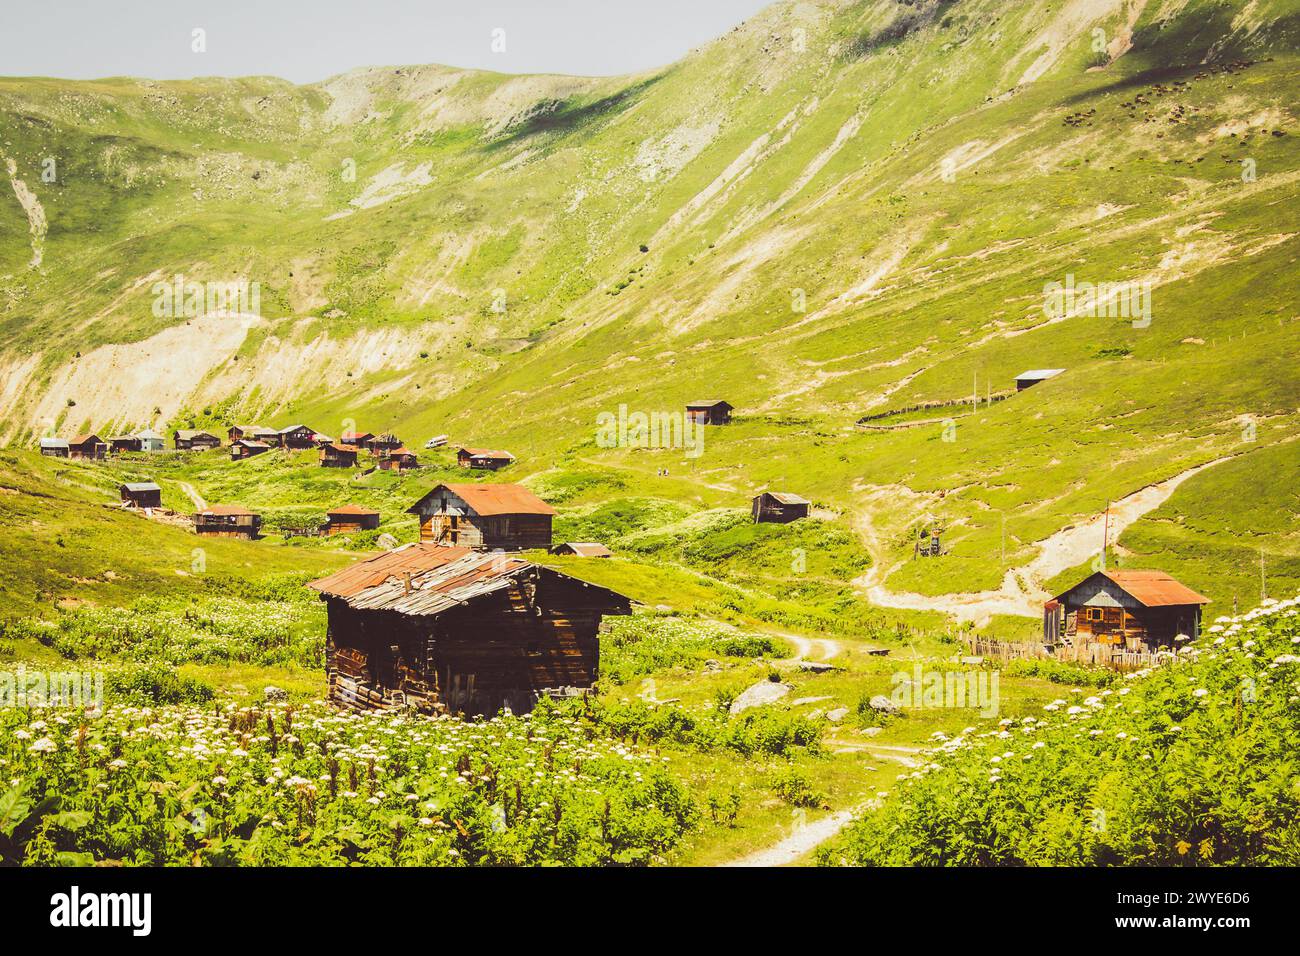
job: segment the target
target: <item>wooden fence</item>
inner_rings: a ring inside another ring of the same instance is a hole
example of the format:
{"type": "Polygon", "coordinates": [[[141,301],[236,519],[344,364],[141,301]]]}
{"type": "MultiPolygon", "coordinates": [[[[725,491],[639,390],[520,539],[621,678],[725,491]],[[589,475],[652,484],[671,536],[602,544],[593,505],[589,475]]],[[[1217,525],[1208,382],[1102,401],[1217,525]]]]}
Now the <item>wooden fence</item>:
{"type": "Polygon", "coordinates": [[[1050,648],[1038,642],[1004,642],[975,638],[966,638],[966,645],[971,654],[1004,662],[1015,659],[1051,659],[1064,662],[1106,667],[1121,672],[1133,671],[1163,665],[1175,659],[1171,654],[1140,651],[1131,651],[1097,643],[1089,643],[1078,645],[1057,645],[1050,648]]]}

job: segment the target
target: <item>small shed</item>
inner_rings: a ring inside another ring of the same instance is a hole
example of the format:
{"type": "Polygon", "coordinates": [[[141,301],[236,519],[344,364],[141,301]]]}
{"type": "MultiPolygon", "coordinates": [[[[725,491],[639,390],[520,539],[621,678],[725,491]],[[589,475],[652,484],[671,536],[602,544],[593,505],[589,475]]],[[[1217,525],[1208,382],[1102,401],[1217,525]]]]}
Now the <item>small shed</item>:
{"type": "Polygon", "coordinates": [[[1096,643],[1115,645],[1120,649],[1148,651],[1173,644],[1177,637],[1196,638],[1199,633],[1202,606],[1209,603],[1209,599],[1193,591],[1164,572],[1149,570],[1098,571],[1044,605],[1044,642],[1052,646],[1063,639],[1073,644],[1096,643]]]}
{"type": "Polygon", "coordinates": [[[328,698],[334,705],[360,710],[414,709],[426,713],[494,714],[505,707],[516,713],[528,712],[542,694],[592,687],[599,673],[599,627],[604,614],[630,614],[631,600],[615,592],[513,556],[424,543],[403,545],[311,583],[327,605],[326,659],[328,698]]]}
{"type": "Polygon", "coordinates": [[[270,450],[271,446],[263,441],[245,438],[241,438],[232,442],[230,448],[232,460],[240,460],[256,456],[270,450]]]}
{"type": "Polygon", "coordinates": [[[508,550],[551,547],[552,542],[552,521],[555,510],[520,484],[440,484],[409,508],[407,512],[420,516],[420,541],[452,546],[508,550]]]}
{"type": "Polygon", "coordinates": [[[605,545],[594,542],[566,542],[550,548],[550,553],[557,555],[565,555],[592,558],[610,558],[614,555],[605,545]]]}
{"type": "Polygon", "coordinates": [[[145,452],[160,452],[164,450],[165,444],[165,440],[164,436],[150,429],[136,433],[135,437],[141,441],[141,450],[145,452]]]}
{"type": "Polygon", "coordinates": [[[511,464],[516,460],[514,455],[507,451],[463,447],[458,450],[457,459],[459,467],[483,470],[498,470],[511,464]]]}
{"type": "Polygon", "coordinates": [[[686,415],[688,420],[700,425],[725,425],[730,423],[733,406],[725,401],[719,400],[703,400],[686,404],[686,415]]]}
{"type": "Polygon", "coordinates": [[[96,435],[92,434],[75,436],[68,444],[69,450],[69,457],[75,459],[102,460],[107,456],[108,445],[96,435]]]}
{"type": "Polygon", "coordinates": [[[331,443],[321,447],[319,455],[319,462],[321,467],[355,468],[358,463],[358,455],[360,450],[354,446],[336,443],[331,443]]]}
{"type": "Polygon", "coordinates": [[[151,482],[128,482],[119,486],[120,499],[123,503],[133,507],[144,508],[162,508],[160,485],[151,482]]]}
{"type": "Polygon", "coordinates": [[[239,505],[215,505],[195,514],[193,518],[196,534],[207,536],[255,538],[259,536],[261,524],[261,516],[239,505]]]}
{"type": "Polygon", "coordinates": [[[175,449],[180,450],[205,451],[220,447],[221,443],[220,438],[210,432],[199,430],[176,430],[173,435],[173,441],[175,449]]]}
{"type": "Polygon", "coordinates": [[[1023,372],[1015,377],[1017,391],[1022,391],[1039,383],[1062,373],[1065,369],[1037,369],[1023,372]]]}
{"type": "Polygon", "coordinates": [[[142,443],[138,436],[130,435],[121,435],[117,436],[111,436],[108,441],[109,449],[109,454],[118,454],[130,452],[139,452],[143,450],[142,443]]]}
{"type": "Polygon", "coordinates": [[[393,471],[403,471],[418,468],[419,464],[417,456],[405,447],[399,446],[397,448],[384,450],[380,454],[377,466],[380,470],[393,471]]]}
{"type": "Polygon", "coordinates": [[[381,512],[354,504],[348,504],[327,512],[327,520],[322,532],[327,536],[343,533],[378,529],[381,512]]]}
{"type": "Polygon", "coordinates": [[[70,447],[67,440],[58,438],[42,438],[39,442],[40,454],[44,456],[67,458],[70,456],[70,447]]]}
{"type": "Polygon", "coordinates": [[[764,492],[752,499],[752,515],[755,523],[788,523],[808,516],[810,504],[808,500],[792,493],[780,492],[764,492]]]}

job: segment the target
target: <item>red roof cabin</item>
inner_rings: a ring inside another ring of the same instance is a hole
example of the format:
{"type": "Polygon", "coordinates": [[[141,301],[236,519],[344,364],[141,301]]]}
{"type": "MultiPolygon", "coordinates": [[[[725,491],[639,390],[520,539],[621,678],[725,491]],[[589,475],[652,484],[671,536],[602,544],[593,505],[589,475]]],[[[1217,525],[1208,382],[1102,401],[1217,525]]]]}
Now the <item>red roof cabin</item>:
{"type": "Polygon", "coordinates": [[[686,404],[686,415],[688,420],[703,425],[725,425],[730,423],[733,406],[723,400],[703,400],[686,404]]]}
{"type": "Polygon", "coordinates": [[[457,460],[460,467],[481,470],[498,470],[511,464],[517,459],[507,451],[471,448],[462,447],[458,449],[457,460]]]}
{"type": "Polygon", "coordinates": [[[416,455],[404,447],[400,446],[394,449],[381,451],[377,466],[380,470],[393,471],[403,471],[418,468],[419,462],[416,455]]]}
{"type": "Polygon", "coordinates": [[[1063,641],[1075,645],[1092,643],[1112,645],[1118,650],[1148,651],[1171,646],[1179,636],[1194,640],[1199,634],[1202,607],[1210,600],[1193,591],[1163,572],[1148,570],[1113,570],[1097,572],[1044,605],[1044,643],[1054,645],[1063,641]]]}
{"type": "Polygon", "coordinates": [[[407,512],[420,516],[420,541],[444,545],[488,549],[517,550],[533,548],[549,548],[552,543],[552,520],[555,510],[525,488],[516,484],[440,484],[411,507],[407,512]]]}
{"type": "Polygon", "coordinates": [[[102,460],[106,457],[109,445],[92,432],[92,434],[76,436],[68,444],[70,459],[102,460]]]}
{"type": "Polygon", "coordinates": [[[359,450],[356,446],[334,443],[321,446],[319,457],[319,463],[321,467],[353,468],[357,467],[359,450]]]}
{"type": "Polygon", "coordinates": [[[381,512],[354,504],[348,504],[327,512],[327,520],[323,529],[324,536],[378,529],[381,512]]]}

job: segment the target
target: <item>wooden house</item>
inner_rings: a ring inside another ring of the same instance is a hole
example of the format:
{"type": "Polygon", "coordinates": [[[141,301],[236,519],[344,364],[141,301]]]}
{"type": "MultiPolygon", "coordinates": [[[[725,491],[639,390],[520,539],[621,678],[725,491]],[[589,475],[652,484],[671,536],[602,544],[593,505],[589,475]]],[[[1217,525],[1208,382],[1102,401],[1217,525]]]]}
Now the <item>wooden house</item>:
{"type": "Polygon", "coordinates": [[[341,443],[355,446],[360,448],[367,447],[367,443],[373,440],[375,437],[373,433],[352,431],[346,431],[341,434],[339,440],[341,443]]]}
{"type": "Polygon", "coordinates": [[[1044,643],[1054,645],[1063,641],[1075,645],[1090,643],[1114,645],[1119,650],[1148,651],[1172,645],[1177,637],[1196,638],[1199,633],[1202,606],[1210,600],[1189,589],[1164,572],[1147,570],[1114,570],[1096,572],[1080,583],[1047,602],[1044,607],[1044,643]]]}
{"type": "Polygon", "coordinates": [[[380,457],[376,465],[380,470],[397,471],[403,471],[418,468],[419,464],[417,456],[405,447],[399,446],[394,449],[387,449],[380,453],[380,457]]]}
{"type": "Polygon", "coordinates": [[[265,442],[258,440],[246,438],[241,438],[231,442],[230,449],[232,460],[240,460],[253,457],[270,450],[271,446],[265,442]]]}
{"type": "Polygon", "coordinates": [[[215,505],[195,514],[193,518],[196,534],[207,536],[257,538],[261,528],[261,516],[239,505],[215,505]]]}
{"type": "Polygon", "coordinates": [[[594,558],[609,558],[613,556],[612,552],[604,545],[596,542],[566,542],[555,546],[550,549],[550,554],[594,558]]]}
{"type": "Polygon", "coordinates": [[[70,447],[67,440],[58,438],[40,438],[39,445],[40,454],[44,456],[66,458],[70,457],[70,447]]]}
{"type": "Polygon", "coordinates": [[[174,449],[181,450],[204,451],[220,447],[221,443],[220,438],[210,432],[199,430],[176,430],[173,435],[174,449]]]}
{"type": "Polygon", "coordinates": [[[274,437],[266,436],[270,444],[289,449],[305,449],[315,447],[315,430],[305,425],[291,425],[274,432],[274,437]]]}
{"type": "Polygon", "coordinates": [[[703,425],[725,425],[730,423],[733,406],[723,400],[704,400],[686,404],[686,415],[688,420],[703,425]]]}
{"type": "Polygon", "coordinates": [[[138,452],[142,451],[142,442],[137,436],[131,435],[122,435],[118,436],[111,436],[108,441],[109,451],[110,454],[119,454],[131,452],[138,452]]]}
{"type": "Polygon", "coordinates": [[[629,598],[513,556],[422,543],[405,545],[371,558],[312,583],[327,605],[326,663],[329,700],[338,706],[362,710],[412,708],[425,713],[493,714],[505,707],[516,713],[528,712],[542,694],[591,687],[599,675],[599,627],[604,614],[630,614],[629,598]]]}
{"type": "Polygon", "coordinates": [[[75,459],[102,460],[107,456],[108,445],[96,435],[92,434],[75,436],[68,444],[69,450],[69,457],[75,459]]]}
{"type": "Polygon", "coordinates": [[[133,507],[144,508],[162,508],[160,485],[153,482],[128,482],[119,486],[119,491],[122,502],[133,507]]]}
{"type": "Polygon", "coordinates": [[[463,447],[458,449],[457,462],[460,467],[481,470],[498,470],[511,464],[517,459],[507,451],[463,447]]]}
{"type": "MultiPolygon", "coordinates": [[[[313,441],[318,448],[322,448],[326,445],[332,444],[336,441],[332,437],[319,433],[315,433],[313,437],[313,441]]],[[[347,444],[345,441],[341,444],[347,444]]]]}
{"type": "Polygon", "coordinates": [[[354,504],[348,504],[327,512],[327,519],[322,531],[327,537],[337,534],[378,529],[381,512],[354,504]]]}
{"type": "Polygon", "coordinates": [[[260,425],[231,425],[227,433],[229,442],[233,443],[240,440],[264,440],[267,435],[276,431],[260,425]]]}
{"type": "Polygon", "coordinates": [[[1037,369],[1023,372],[1015,377],[1017,391],[1022,391],[1039,383],[1062,373],[1065,369],[1037,369]]]}
{"type": "Polygon", "coordinates": [[[141,451],[150,453],[163,451],[165,446],[165,440],[164,436],[150,429],[136,433],[135,438],[139,439],[141,446],[141,451]]]}
{"type": "Polygon", "coordinates": [[[321,447],[319,455],[319,463],[321,467],[355,468],[358,463],[359,450],[356,446],[332,443],[321,447]]]}
{"type": "Polygon", "coordinates": [[[398,437],[390,432],[382,435],[372,436],[363,443],[364,447],[374,455],[382,458],[386,453],[403,448],[403,444],[398,437]]]}
{"type": "Polygon", "coordinates": [[[810,504],[808,500],[794,494],[782,492],[765,492],[752,499],[752,515],[755,523],[788,523],[808,516],[810,504]]]}
{"type": "Polygon", "coordinates": [[[408,513],[417,514],[420,519],[420,540],[442,545],[489,549],[516,550],[531,548],[549,548],[552,542],[552,519],[556,511],[525,488],[516,484],[440,484],[408,509],[408,513]]]}

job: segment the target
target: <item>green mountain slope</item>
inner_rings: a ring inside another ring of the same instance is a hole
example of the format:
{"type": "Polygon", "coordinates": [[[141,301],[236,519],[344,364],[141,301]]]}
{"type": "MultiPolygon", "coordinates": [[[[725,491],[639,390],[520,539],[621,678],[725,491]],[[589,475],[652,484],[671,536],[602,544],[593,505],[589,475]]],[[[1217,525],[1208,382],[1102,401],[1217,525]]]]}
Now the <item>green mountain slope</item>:
{"type": "MultiPolygon", "coordinates": [[[[306,88],[261,78],[183,82],[0,80],[1,162],[13,188],[0,188],[0,432],[15,444],[48,432],[220,419],[305,420],[332,434],[349,422],[515,450],[522,475],[583,458],[647,475],[665,466],[742,500],[766,484],[801,492],[863,535],[882,587],[921,596],[997,590],[1056,534],[1146,486],[1214,461],[1117,538],[1121,561],[1166,567],[1221,602],[1257,593],[1260,559],[1276,583],[1300,583],[1300,505],[1294,493],[1299,327],[1295,296],[1299,4],[1291,0],[962,0],[781,3],[661,72],[625,78],[512,77],[439,67],[373,68],[306,88]],[[737,406],[737,425],[709,431],[701,458],[595,446],[600,412],[677,410],[685,399],[715,397],[737,406]],[[243,279],[260,284],[259,316],[155,316],[153,284],[178,275],[201,282],[243,279]],[[1065,280],[1150,283],[1150,318],[1045,315],[1044,287],[1065,280]],[[880,421],[908,427],[869,430],[854,423],[864,415],[1009,390],[1016,372],[1045,366],[1065,373],[1009,400],[880,421]],[[918,528],[944,526],[945,558],[909,561],[918,528]]],[[[1076,573],[1073,557],[1042,579],[1076,573]]]]}

